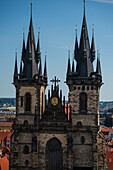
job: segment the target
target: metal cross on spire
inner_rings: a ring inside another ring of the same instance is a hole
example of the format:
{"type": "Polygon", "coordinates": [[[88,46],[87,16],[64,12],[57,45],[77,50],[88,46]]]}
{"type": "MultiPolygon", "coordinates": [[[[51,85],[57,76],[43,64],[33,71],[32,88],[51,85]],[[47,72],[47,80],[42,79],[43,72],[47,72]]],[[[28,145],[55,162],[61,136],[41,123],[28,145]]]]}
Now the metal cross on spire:
{"type": "Polygon", "coordinates": [[[55,84],[55,89],[56,87],[56,83],[59,83],[61,81],[55,78],[57,77],[55,75],[54,79],[53,79],[49,81],[55,84]]]}

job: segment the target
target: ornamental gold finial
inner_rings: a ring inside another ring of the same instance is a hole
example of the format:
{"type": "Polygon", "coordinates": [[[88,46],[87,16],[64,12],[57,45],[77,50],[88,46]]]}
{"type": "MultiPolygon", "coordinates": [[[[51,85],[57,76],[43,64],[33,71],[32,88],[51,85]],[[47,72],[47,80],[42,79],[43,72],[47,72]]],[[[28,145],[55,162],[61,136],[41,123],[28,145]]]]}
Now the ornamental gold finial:
{"type": "Polygon", "coordinates": [[[94,24],[91,25],[93,26],[92,30],[94,30],[94,24]]]}
{"type": "Polygon", "coordinates": [[[86,0],[82,0],[85,2],[86,2],[86,0]]]}
{"type": "Polygon", "coordinates": [[[76,24],[76,29],[75,29],[77,32],[77,26],[76,24]]]}

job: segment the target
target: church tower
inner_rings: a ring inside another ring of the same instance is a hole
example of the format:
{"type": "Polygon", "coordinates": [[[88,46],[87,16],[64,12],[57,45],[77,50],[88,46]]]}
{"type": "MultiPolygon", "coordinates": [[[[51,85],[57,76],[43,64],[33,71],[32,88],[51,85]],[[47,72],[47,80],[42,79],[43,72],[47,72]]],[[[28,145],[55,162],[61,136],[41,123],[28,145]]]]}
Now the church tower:
{"type": "MultiPolygon", "coordinates": [[[[47,84],[47,73],[46,62],[46,58],[45,56],[45,61],[44,72],[42,73],[41,53],[40,50],[40,39],[38,35],[38,40],[37,47],[36,49],[35,41],[33,25],[32,18],[32,2],[31,5],[31,15],[29,29],[27,41],[27,45],[25,45],[25,38],[23,33],[23,44],[21,61],[20,66],[20,71],[18,74],[17,59],[17,52],[16,55],[15,64],[14,75],[14,79],[13,83],[16,89],[16,118],[15,123],[13,127],[14,131],[14,134],[12,138],[12,148],[10,164],[10,168],[14,170],[15,169],[24,169],[29,165],[32,168],[38,166],[36,165],[37,157],[37,137],[36,133],[37,125],[38,120],[42,117],[42,115],[45,110],[45,91],[47,84]]],[[[26,168],[26,170],[28,170],[28,168],[26,168]]]]}
{"type": "MultiPolygon", "coordinates": [[[[99,125],[99,94],[100,88],[102,84],[102,79],[100,61],[100,55],[98,50],[97,59],[97,67],[96,71],[94,71],[93,64],[94,61],[96,56],[95,52],[94,33],[94,29],[92,35],[92,41],[90,46],[87,26],[85,12],[85,0],[84,1],[84,13],[81,33],[80,42],[78,45],[77,30],[76,31],[75,47],[74,52],[74,59],[72,64],[72,68],[71,69],[70,58],[70,50],[69,52],[67,73],[66,76],[66,84],[68,85],[69,89],[69,103],[71,107],[72,115],[72,126],[73,136],[72,134],[73,140],[73,169],[78,170],[83,170],[81,169],[87,170],[91,170],[104,169],[104,162],[101,168],[98,163],[99,161],[98,139],[99,125]],[[75,60],[76,62],[76,71],[75,68],[75,60]]],[[[104,161],[104,156],[103,158],[103,163],[104,161]]]]}
{"type": "Polygon", "coordinates": [[[25,38],[23,33],[23,41],[22,54],[19,73],[18,74],[17,53],[15,58],[14,79],[13,83],[16,89],[16,119],[13,126],[14,132],[11,141],[10,170],[86,170],[105,170],[105,158],[103,146],[104,144],[104,138],[99,130],[99,91],[102,84],[102,80],[99,50],[97,56],[97,66],[96,71],[94,71],[93,64],[96,56],[95,54],[94,29],[92,35],[92,41],[90,45],[86,21],[85,10],[85,0],[84,1],[84,14],[80,42],[78,46],[77,31],[76,34],[74,54],[74,59],[71,68],[70,55],[70,50],[68,53],[68,65],[66,77],[66,83],[69,88],[69,104],[65,100],[65,96],[62,98],[62,90],[60,90],[58,83],[61,81],[55,77],[51,81],[54,85],[51,86],[51,90],[48,90],[48,102],[46,99],[45,91],[47,84],[47,75],[46,56],[45,59],[44,70],[42,74],[42,68],[40,46],[40,38],[38,35],[38,40],[37,47],[35,46],[35,42],[32,18],[32,2],[31,5],[31,14],[29,30],[26,46],[25,44],[25,38]],[[75,59],[76,61],[76,71],[75,68],[75,59]]]}

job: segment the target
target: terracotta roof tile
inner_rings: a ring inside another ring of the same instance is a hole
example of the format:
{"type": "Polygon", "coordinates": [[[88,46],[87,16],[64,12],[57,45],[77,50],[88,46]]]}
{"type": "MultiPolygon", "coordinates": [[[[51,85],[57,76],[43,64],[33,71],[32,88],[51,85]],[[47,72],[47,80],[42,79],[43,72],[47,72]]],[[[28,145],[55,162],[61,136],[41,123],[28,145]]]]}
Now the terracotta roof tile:
{"type": "Polygon", "coordinates": [[[1,170],[9,170],[9,161],[5,155],[4,157],[0,159],[0,166],[1,170]]]}

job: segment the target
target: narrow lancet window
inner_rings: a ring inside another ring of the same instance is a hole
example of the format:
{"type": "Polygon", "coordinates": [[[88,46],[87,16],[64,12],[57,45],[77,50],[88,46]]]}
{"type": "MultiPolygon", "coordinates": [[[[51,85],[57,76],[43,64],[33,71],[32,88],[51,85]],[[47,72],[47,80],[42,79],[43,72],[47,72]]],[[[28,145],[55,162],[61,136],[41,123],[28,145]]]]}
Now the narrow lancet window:
{"type": "Polygon", "coordinates": [[[26,97],[25,98],[26,100],[25,105],[26,103],[25,107],[26,112],[27,111],[31,111],[31,94],[30,93],[26,93],[26,97]]]}
{"type": "Polygon", "coordinates": [[[80,94],[80,111],[85,112],[87,111],[87,94],[83,92],[83,93],[80,94]]]}
{"type": "Polygon", "coordinates": [[[24,148],[23,153],[25,154],[29,154],[29,149],[28,145],[25,145],[24,148]]]}

